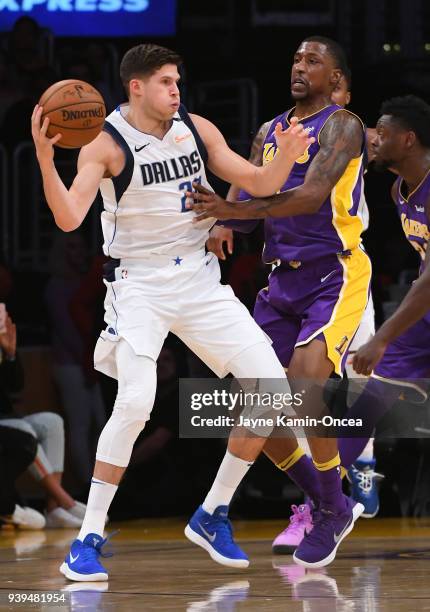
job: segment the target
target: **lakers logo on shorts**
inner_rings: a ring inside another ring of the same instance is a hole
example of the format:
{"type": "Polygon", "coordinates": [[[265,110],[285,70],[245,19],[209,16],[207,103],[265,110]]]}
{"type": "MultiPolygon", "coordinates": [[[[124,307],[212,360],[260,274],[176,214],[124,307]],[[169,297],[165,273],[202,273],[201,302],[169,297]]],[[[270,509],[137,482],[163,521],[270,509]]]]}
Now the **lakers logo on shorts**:
{"type": "Polygon", "coordinates": [[[341,340],[339,344],[335,347],[335,350],[341,355],[343,354],[348,344],[348,337],[346,336],[344,336],[341,340]]]}

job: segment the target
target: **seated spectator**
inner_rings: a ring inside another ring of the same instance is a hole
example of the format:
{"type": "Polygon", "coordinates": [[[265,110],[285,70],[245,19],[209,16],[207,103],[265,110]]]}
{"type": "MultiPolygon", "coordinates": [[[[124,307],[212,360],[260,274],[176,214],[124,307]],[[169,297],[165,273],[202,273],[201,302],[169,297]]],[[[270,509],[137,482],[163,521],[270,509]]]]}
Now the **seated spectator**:
{"type": "Polygon", "coordinates": [[[15,487],[15,482],[19,475],[24,472],[34,460],[37,452],[37,441],[31,434],[13,428],[0,426],[0,523],[5,524],[11,524],[22,529],[42,529],[45,525],[45,519],[42,514],[29,507],[22,507],[16,503],[18,497],[15,487]]]}
{"type": "Polygon", "coordinates": [[[47,527],[66,528],[80,527],[84,516],[85,505],[74,500],[63,488],[61,484],[64,464],[64,432],[63,421],[60,415],[50,412],[41,412],[22,417],[15,412],[9,395],[18,392],[23,389],[24,381],[23,369],[16,351],[16,328],[9,316],[6,316],[5,331],[0,334],[0,424],[5,428],[11,428],[22,431],[31,436],[36,442],[36,454],[28,468],[30,473],[40,484],[46,492],[47,497],[46,508],[46,523],[47,527]]]}
{"type": "Polygon", "coordinates": [[[53,369],[54,379],[59,391],[66,420],[72,466],[80,491],[84,492],[89,485],[94,465],[97,441],[100,433],[107,419],[99,384],[93,373],[93,369],[84,368],[84,342],[70,314],[71,299],[80,285],[88,266],[87,250],[82,236],[79,232],[57,233],[54,241],[51,254],[51,276],[46,287],[45,298],[51,324],[52,344],[54,364],[53,369]]]}

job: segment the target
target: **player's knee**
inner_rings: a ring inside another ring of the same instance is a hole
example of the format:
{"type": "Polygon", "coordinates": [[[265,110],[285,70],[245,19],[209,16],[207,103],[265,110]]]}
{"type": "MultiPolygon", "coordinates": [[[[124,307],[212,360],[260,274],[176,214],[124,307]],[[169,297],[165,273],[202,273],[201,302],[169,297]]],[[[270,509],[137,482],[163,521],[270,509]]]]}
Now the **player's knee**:
{"type": "MultiPolygon", "coordinates": [[[[100,436],[97,451],[97,460],[124,467],[128,465],[133,446],[140,432],[144,429],[146,421],[149,420],[155,397],[156,385],[156,376],[155,361],[145,358],[141,358],[137,369],[123,367],[123,375],[120,379],[118,392],[111,417],[106,424],[100,436]]],[[[127,349],[126,343],[123,348],[127,349]]]]}
{"type": "Polygon", "coordinates": [[[146,421],[149,419],[154,397],[154,394],[143,391],[139,386],[132,389],[129,386],[126,393],[119,393],[116,400],[112,414],[104,428],[100,436],[97,451],[97,459],[114,465],[123,466],[128,465],[134,444],[140,432],[144,429],[146,421]]]}
{"type": "Polygon", "coordinates": [[[155,393],[149,392],[139,387],[134,387],[127,390],[128,392],[118,393],[114,406],[112,416],[122,421],[131,425],[135,424],[136,428],[143,428],[146,421],[149,420],[153,404],[155,393]]]}
{"type": "Polygon", "coordinates": [[[288,369],[288,378],[293,381],[295,380],[300,381],[308,381],[310,382],[320,380],[327,375],[327,371],[333,367],[330,361],[327,358],[327,361],[313,358],[307,358],[306,354],[304,354],[293,360],[288,369]]]}

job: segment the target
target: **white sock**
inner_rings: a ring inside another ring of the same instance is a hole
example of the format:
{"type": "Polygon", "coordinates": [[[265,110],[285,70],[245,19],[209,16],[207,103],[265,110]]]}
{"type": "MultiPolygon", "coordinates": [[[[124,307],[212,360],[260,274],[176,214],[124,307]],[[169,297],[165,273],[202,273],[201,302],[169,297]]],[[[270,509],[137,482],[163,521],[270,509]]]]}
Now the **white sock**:
{"type": "Polygon", "coordinates": [[[106,516],[114,496],[119,486],[105,482],[95,478],[92,478],[88,501],[84,519],[78,537],[82,542],[88,533],[94,533],[103,537],[106,516]]]}
{"type": "Polygon", "coordinates": [[[358,460],[363,461],[369,461],[374,459],[374,438],[370,438],[368,442],[362,452],[358,460]]]}
{"type": "Polygon", "coordinates": [[[227,451],[221,464],[214,482],[202,505],[203,509],[211,515],[217,507],[221,505],[229,505],[234,494],[240,483],[254,462],[247,461],[234,456],[227,449],[227,451]]]}

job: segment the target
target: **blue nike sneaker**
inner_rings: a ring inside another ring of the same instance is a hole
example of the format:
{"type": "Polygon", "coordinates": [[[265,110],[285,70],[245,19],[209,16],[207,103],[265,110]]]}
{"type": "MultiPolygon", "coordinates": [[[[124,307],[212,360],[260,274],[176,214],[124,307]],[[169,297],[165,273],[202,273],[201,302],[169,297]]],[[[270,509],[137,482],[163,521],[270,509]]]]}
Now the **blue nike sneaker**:
{"type": "Polygon", "coordinates": [[[112,553],[102,553],[102,547],[112,535],[105,539],[98,534],[90,533],[85,538],[83,542],[77,539],[73,541],[69,552],[60,568],[60,572],[69,580],[86,582],[91,581],[104,581],[108,580],[108,572],[98,561],[99,556],[106,557],[112,556],[112,553]]]}
{"type": "Polygon", "coordinates": [[[375,459],[370,460],[357,460],[348,470],[348,479],[351,484],[351,497],[357,502],[361,503],[364,507],[364,511],[361,516],[364,518],[372,518],[376,516],[379,510],[379,495],[378,488],[379,482],[385,477],[374,470],[376,463],[375,459]]]}
{"type": "Polygon", "coordinates": [[[194,543],[203,548],[207,551],[213,560],[225,566],[237,568],[245,568],[249,566],[249,560],[247,556],[234,541],[233,536],[232,525],[228,518],[228,506],[218,506],[212,515],[203,510],[201,505],[191,518],[184,531],[187,538],[194,543]]]}

